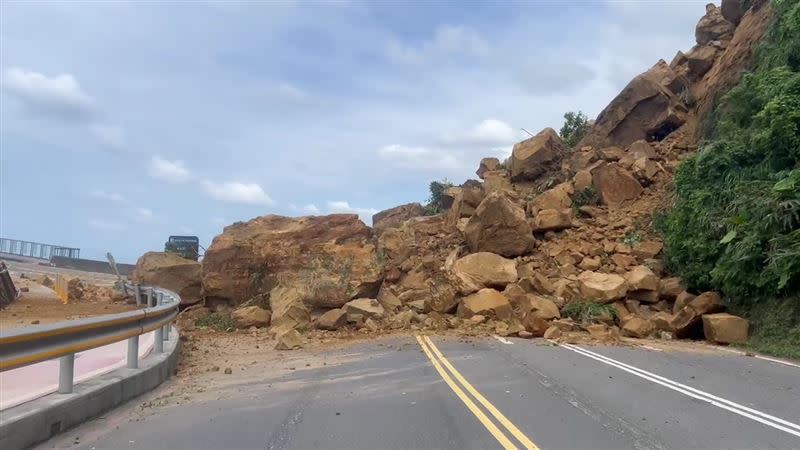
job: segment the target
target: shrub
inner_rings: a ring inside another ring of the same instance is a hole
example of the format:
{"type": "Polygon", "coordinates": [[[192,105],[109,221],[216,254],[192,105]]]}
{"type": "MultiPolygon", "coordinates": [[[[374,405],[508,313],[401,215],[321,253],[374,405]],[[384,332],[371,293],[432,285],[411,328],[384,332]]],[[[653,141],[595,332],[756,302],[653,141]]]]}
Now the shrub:
{"type": "Polygon", "coordinates": [[[201,327],[207,327],[219,331],[225,331],[235,329],[235,323],[228,312],[213,312],[206,316],[198,318],[195,322],[195,325],[201,327]]]}
{"type": "MultiPolygon", "coordinates": [[[[664,236],[666,260],[669,269],[681,275],[690,287],[696,290],[721,290],[729,299],[733,308],[754,320],[755,338],[764,349],[781,336],[798,336],[799,320],[776,327],[763,322],[774,318],[764,310],[781,307],[785,311],[798,309],[785,306],[786,302],[797,304],[800,278],[800,1],[775,1],[776,19],[758,48],[754,70],[742,76],[740,83],[715,102],[714,110],[704,119],[703,132],[706,139],[699,152],[682,163],[675,176],[675,194],[673,208],[658,225],[664,236]]],[[[783,348],[780,342],[771,348],[783,348]]]]}
{"type": "Polygon", "coordinates": [[[571,111],[564,114],[565,121],[559,133],[561,139],[564,144],[569,147],[575,146],[584,136],[589,127],[588,117],[582,111],[574,112],[571,111]]]}
{"type": "Polygon", "coordinates": [[[439,181],[432,181],[429,186],[430,196],[424,208],[426,215],[434,215],[444,211],[443,200],[443,193],[449,188],[454,186],[452,182],[451,182],[446,179],[439,181]]]}
{"type": "Polygon", "coordinates": [[[562,315],[573,319],[573,320],[590,322],[597,321],[599,318],[606,317],[616,318],[616,311],[612,305],[599,303],[591,301],[578,301],[569,303],[562,308],[561,313],[562,315]]]}

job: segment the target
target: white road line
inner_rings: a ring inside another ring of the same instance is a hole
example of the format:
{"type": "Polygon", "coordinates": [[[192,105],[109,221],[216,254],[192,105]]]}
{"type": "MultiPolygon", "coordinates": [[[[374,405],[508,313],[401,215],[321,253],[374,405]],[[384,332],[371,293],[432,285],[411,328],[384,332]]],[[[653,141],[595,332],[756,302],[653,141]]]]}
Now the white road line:
{"type": "Polygon", "coordinates": [[[748,353],[741,351],[719,346],[714,346],[714,348],[728,352],[740,355],[747,355],[759,359],[781,364],[784,365],[797,368],[800,368],[800,364],[798,364],[788,361],[776,358],[769,357],[756,354],[752,354],[748,355],[748,353]]]}
{"type": "Polygon", "coordinates": [[[800,438],[800,425],[785,420],[716,396],[712,394],[690,387],[666,378],[621,362],[586,349],[569,344],[559,344],[563,347],[575,352],[620,369],[637,376],[688,396],[705,402],[766,425],[796,436],[800,438]]]}
{"type": "Polygon", "coordinates": [[[513,345],[513,342],[510,341],[505,338],[498,335],[493,335],[494,338],[498,340],[504,344],[511,345],[513,345]]]}

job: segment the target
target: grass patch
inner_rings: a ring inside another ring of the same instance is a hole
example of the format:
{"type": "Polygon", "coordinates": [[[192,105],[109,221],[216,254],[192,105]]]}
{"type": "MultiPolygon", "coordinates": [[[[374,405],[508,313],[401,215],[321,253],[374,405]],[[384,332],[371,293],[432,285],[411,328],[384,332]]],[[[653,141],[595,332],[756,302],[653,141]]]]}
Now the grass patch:
{"type": "Polygon", "coordinates": [[[594,322],[601,318],[607,317],[616,318],[616,311],[612,305],[599,303],[591,301],[579,301],[577,302],[572,302],[564,306],[561,311],[561,315],[571,318],[576,321],[583,322],[581,321],[594,322]]]}
{"type": "Polygon", "coordinates": [[[205,327],[213,329],[217,331],[224,331],[235,328],[235,323],[228,312],[214,312],[206,316],[199,318],[195,321],[195,325],[199,327],[205,327]]]}
{"type": "Polygon", "coordinates": [[[746,308],[731,306],[732,312],[747,317],[750,321],[750,339],[740,347],[775,356],[800,360],[800,298],[765,301],[750,305],[746,308]]]}

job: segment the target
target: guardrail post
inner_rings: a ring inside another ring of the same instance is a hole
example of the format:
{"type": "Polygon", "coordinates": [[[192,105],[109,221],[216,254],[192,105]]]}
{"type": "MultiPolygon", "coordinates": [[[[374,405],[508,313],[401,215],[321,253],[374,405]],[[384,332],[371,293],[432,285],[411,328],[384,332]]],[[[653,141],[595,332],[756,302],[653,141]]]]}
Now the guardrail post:
{"type": "Polygon", "coordinates": [[[150,287],[148,291],[147,304],[148,307],[151,307],[155,306],[155,302],[154,291],[152,287],[150,287]]]}
{"type": "Polygon", "coordinates": [[[75,355],[74,353],[63,356],[59,358],[59,380],[58,393],[65,394],[72,393],[73,389],[74,365],[75,355]]]}
{"type": "MultiPolygon", "coordinates": [[[[154,349],[155,353],[163,353],[164,329],[163,325],[155,330],[154,341],[154,349]]],[[[163,302],[163,293],[158,292],[157,299],[159,305],[163,302]]]]}
{"type": "Polygon", "coordinates": [[[136,305],[139,306],[142,304],[141,291],[140,285],[137,283],[134,287],[135,294],[136,298],[136,305]]]}
{"type": "Polygon", "coordinates": [[[138,335],[128,338],[127,355],[127,368],[134,369],[138,368],[139,339],[138,335]]]}

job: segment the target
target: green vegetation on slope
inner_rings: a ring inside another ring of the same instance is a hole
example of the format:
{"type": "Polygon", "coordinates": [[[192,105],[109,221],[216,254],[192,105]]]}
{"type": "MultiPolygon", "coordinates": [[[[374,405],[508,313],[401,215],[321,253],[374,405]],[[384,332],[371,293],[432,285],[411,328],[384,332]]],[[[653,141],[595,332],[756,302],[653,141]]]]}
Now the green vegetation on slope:
{"type": "Polygon", "coordinates": [[[424,207],[426,215],[432,215],[440,213],[445,209],[443,204],[445,191],[449,188],[454,186],[452,182],[445,179],[440,181],[432,181],[429,186],[430,196],[427,203],[424,207]]]}
{"type": "Polygon", "coordinates": [[[744,75],[740,83],[723,97],[712,114],[714,121],[700,151],[681,165],[676,175],[674,208],[662,223],[668,267],[681,275],[690,287],[699,290],[721,290],[730,300],[732,309],[749,317],[753,323],[753,336],[750,345],[760,350],[796,357],[800,342],[800,146],[800,3],[796,0],[773,1],[777,17],[758,50],[753,72],[744,75]]]}
{"type": "Polygon", "coordinates": [[[560,137],[563,143],[568,147],[572,147],[578,143],[582,139],[589,127],[588,117],[581,111],[575,112],[570,111],[564,114],[565,121],[559,132],[560,137]]]}

